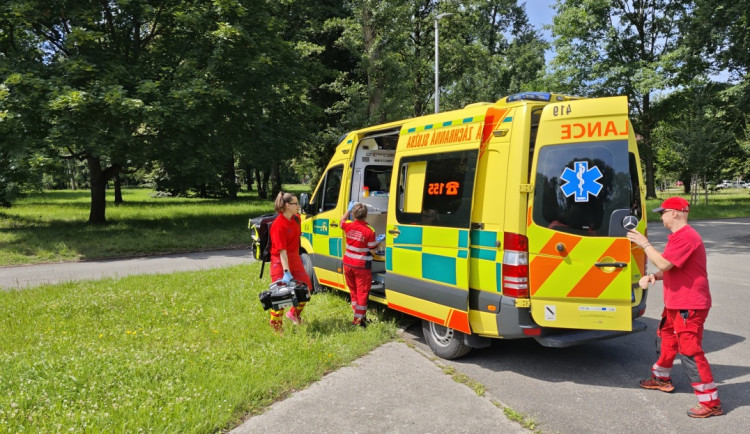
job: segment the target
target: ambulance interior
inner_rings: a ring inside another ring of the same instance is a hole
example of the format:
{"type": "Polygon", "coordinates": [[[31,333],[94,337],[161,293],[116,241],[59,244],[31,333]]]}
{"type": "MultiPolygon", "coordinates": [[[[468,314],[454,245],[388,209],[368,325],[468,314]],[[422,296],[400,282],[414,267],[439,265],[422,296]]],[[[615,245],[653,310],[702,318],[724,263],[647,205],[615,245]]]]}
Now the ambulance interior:
{"type": "MultiPolygon", "coordinates": [[[[367,206],[368,213],[366,221],[375,231],[377,235],[385,233],[391,177],[399,135],[399,129],[368,135],[359,141],[353,161],[351,194],[350,201],[360,202],[367,206]]],[[[374,256],[373,267],[373,290],[377,290],[382,284],[383,278],[382,274],[385,270],[385,245],[383,241],[378,248],[378,255],[374,256]]]]}

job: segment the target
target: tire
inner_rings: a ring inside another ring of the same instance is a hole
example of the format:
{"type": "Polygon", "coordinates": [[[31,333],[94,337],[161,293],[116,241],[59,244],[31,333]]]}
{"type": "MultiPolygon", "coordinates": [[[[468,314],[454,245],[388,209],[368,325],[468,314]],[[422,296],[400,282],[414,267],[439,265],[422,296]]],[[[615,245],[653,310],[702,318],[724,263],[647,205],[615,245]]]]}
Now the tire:
{"type": "Polygon", "coordinates": [[[455,330],[426,320],[422,320],[422,328],[424,337],[434,354],[441,358],[449,360],[461,357],[469,353],[472,348],[464,343],[464,333],[455,330]]]}
{"type": "Polygon", "coordinates": [[[314,294],[323,290],[322,286],[317,279],[310,256],[306,253],[301,253],[300,256],[302,260],[305,270],[312,283],[311,293],[314,294]]]}

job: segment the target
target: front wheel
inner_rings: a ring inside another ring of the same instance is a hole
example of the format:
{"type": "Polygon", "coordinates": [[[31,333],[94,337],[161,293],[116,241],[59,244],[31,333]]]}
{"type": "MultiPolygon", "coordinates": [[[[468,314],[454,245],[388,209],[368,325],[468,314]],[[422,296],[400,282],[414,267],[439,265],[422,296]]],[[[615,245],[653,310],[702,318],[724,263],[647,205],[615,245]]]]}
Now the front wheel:
{"type": "Polygon", "coordinates": [[[313,286],[311,289],[311,293],[317,293],[321,291],[322,287],[318,280],[313,267],[312,261],[308,253],[301,253],[300,256],[304,266],[306,272],[313,286]]]}
{"type": "Polygon", "coordinates": [[[444,359],[453,359],[461,357],[469,353],[472,348],[464,343],[464,333],[455,330],[426,320],[422,320],[422,328],[424,337],[434,354],[444,359]]]}

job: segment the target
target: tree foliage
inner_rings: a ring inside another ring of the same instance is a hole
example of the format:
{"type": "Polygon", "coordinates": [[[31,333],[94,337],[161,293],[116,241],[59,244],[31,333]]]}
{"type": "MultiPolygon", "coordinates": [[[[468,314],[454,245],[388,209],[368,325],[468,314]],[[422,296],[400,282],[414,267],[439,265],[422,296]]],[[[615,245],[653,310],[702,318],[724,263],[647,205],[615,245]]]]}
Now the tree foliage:
{"type": "Polygon", "coordinates": [[[680,85],[680,66],[685,64],[687,52],[681,43],[681,36],[687,24],[690,10],[688,3],[665,0],[558,0],[552,31],[556,55],[551,64],[550,75],[545,80],[564,92],[595,96],[624,94],[629,96],[634,110],[636,127],[643,136],[640,146],[641,155],[645,162],[646,172],[647,196],[655,198],[654,161],[651,132],[657,121],[652,110],[651,101],[653,92],[680,85]]]}
{"type": "Polygon", "coordinates": [[[590,96],[629,95],[646,170],[648,196],[655,195],[655,170],[672,171],[674,162],[663,157],[679,152],[682,164],[715,176],[710,167],[694,168],[690,155],[706,153],[727,159],[727,170],[747,173],[747,112],[750,108],[748,0],[674,2],[666,0],[557,0],[552,34],[555,57],[545,72],[545,52],[550,46],[529,23],[525,8],[539,5],[515,0],[221,0],[217,1],[143,0],[92,2],[80,0],[6,0],[0,7],[0,203],[9,204],[22,190],[62,179],[73,183],[84,174],[92,194],[90,223],[105,223],[105,189],[110,181],[135,174],[159,189],[176,194],[235,197],[242,179],[249,187],[255,180],[261,198],[280,191],[282,179],[316,179],[344,133],[364,126],[431,113],[435,98],[435,16],[450,13],[439,22],[441,110],[456,109],[477,101],[491,101],[520,90],[546,90],[590,96]],[[732,86],[709,86],[709,76],[724,71],[732,78],[732,86]],[[690,98],[703,98],[704,107],[690,107],[690,98]],[[676,128],[701,119],[700,128],[676,128]]]}

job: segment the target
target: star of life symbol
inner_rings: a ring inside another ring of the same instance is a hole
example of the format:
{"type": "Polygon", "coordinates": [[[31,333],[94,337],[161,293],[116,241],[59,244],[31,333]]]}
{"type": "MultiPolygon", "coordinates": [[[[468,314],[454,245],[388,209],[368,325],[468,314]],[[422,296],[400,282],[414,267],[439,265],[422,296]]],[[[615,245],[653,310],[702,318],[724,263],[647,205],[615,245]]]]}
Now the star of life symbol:
{"type": "Polygon", "coordinates": [[[597,165],[589,169],[587,161],[576,161],[574,164],[574,170],[566,167],[560,178],[567,182],[560,187],[566,197],[570,197],[571,195],[575,195],[575,202],[589,202],[589,195],[598,196],[604,186],[597,181],[603,176],[597,165]]]}

